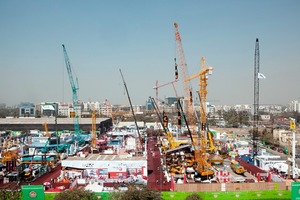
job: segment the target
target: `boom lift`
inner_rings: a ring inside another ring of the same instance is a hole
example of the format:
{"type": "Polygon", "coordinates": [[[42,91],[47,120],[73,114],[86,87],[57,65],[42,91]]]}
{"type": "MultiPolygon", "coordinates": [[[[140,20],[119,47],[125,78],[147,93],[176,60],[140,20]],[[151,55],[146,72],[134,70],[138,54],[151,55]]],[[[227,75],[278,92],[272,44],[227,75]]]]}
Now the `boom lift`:
{"type": "MultiPolygon", "coordinates": [[[[72,91],[72,96],[74,113],[70,113],[75,116],[70,116],[74,118],[74,131],[76,136],[76,140],[78,147],[82,142],[83,144],[83,140],[81,137],[79,127],[79,113],[78,108],[79,104],[78,97],[78,89],[79,91],[78,80],[76,76],[76,83],[74,80],[72,69],[68,55],[65,47],[64,44],[62,44],[65,60],[67,70],[71,87],[72,91]]],[[[77,146],[76,148],[78,148],[77,146]]]]}

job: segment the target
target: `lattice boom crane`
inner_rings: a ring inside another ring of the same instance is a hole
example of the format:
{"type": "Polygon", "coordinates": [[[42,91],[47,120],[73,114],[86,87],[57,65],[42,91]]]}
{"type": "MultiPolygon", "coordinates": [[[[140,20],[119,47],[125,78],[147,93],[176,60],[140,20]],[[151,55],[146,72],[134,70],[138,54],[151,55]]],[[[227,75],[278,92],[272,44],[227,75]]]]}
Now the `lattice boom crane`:
{"type": "Polygon", "coordinates": [[[74,117],[74,130],[78,141],[80,139],[79,122],[78,105],[79,105],[78,98],[78,91],[79,89],[78,84],[78,80],[76,77],[76,82],[74,81],[72,69],[67,52],[65,47],[63,43],[62,47],[63,47],[64,56],[67,69],[68,74],[71,87],[72,91],[72,96],[74,113],[75,115],[70,117],[74,117]]]}
{"type": "MultiPolygon", "coordinates": [[[[177,47],[176,49],[177,55],[179,58],[179,65],[182,78],[182,80],[184,80],[188,78],[189,77],[188,72],[184,51],[182,46],[181,37],[179,32],[178,25],[175,21],[174,23],[175,33],[175,39],[177,47]]],[[[194,126],[196,123],[196,119],[194,115],[194,111],[192,98],[191,93],[192,95],[191,87],[190,83],[186,81],[183,81],[184,96],[184,112],[187,112],[187,117],[191,126],[194,126]]]]}

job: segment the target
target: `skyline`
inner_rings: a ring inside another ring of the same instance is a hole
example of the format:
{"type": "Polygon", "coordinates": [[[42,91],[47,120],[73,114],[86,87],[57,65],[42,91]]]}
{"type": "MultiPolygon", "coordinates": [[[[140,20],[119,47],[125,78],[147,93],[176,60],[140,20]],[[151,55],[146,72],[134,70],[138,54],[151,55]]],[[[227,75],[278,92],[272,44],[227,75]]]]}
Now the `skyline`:
{"type": "MultiPolygon", "coordinates": [[[[65,44],[70,61],[79,81],[79,99],[83,101],[96,101],[103,102],[106,98],[113,104],[129,104],[119,70],[121,68],[133,105],[143,105],[149,96],[155,97],[154,87],[157,80],[160,85],[174,80],[174,59],[176,52],[174,21],[178,23],[187,65],[189,77],[199,72],[202,55],[206,58],[206,62],[213,67],[213,74],[209,76],[207,100],[217,101],[219,105],[253,104],[254,96],[254,63],[255,39],[259,38],[260,54],[260,72],[267,77],[260,81],[260,104],[286,104],[300,97],[296,87],[300,82],[298,75],[300,71],[300,29],[299,25],[300,17],[300,2],[296,0],[283,1],[279,0],[227,1],[216,0],[210,2],[194,0],[186,1],[119,1],[70,1],[8,1],[0,0],[0,69],[2,75],[0,81],[0,103],[14,105],[24,102],[38,103],[47,101],[62,102],[72,102],[72,94],[64,59],[62,44],[65,44]]],[[[176,96],[172,86],[168,85],[158,90],[159,98],[162,99],[167,96],[176,96]]],[[[178,95],[183,97],[183,86],[179,67],[179,81],[175,84],[178,95]]],[[[199,89],[198,79],[191,82],[194,91],[199,89]]]]}

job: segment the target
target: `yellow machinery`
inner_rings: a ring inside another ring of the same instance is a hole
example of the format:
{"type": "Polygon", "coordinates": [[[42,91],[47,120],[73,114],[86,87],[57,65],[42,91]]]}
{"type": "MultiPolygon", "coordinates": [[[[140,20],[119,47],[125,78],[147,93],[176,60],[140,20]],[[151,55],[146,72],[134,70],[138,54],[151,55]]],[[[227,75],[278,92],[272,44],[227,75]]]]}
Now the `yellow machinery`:
{"type": "Polygon", "coordinates": [[[209,67],[208,68],[204,66],[205,59],[206,58],[202,57],[202,63],[200,72],[184,80],[186,82],[191,80],[197,77],[200,77],[200,82],[199,84],[200,88],[199,92],[200,100],[200,108],[201,106],[200,119],[201,127],[200,131],[200,135],[194,134],[190,137],[192,137],[192,142],[194,149],[195,159],[197,166],[195,166],[196,169],[195,178],[205,178],[212,177],[214,176],[214,172],[211,168],[211,164],[207,162],[208,156],[207,151],[206,153],[206,148],[208,140],[205,138],[206,134],[206,111],[207,81],[207,75],[212,73],[212,69],[213,68],[209,67]]]}
{"type": "Polygon", "coordinates": [[[236,160],[232,160],[231,163],[231,168],[236,174],[243,175],[246,171],[243,166],[240,165],[236,160]]]}
{"type": "Polygon", "coordinates": [[[190,144],[187,142],[189,141],[183,141],[175,140],[172,134],[168,129],[167,127],[168,125],[168,118],[165,112],[163,110],[163,125],[166,130],[165,131],[169,144],[167,148],[168,149],[173,149],[179,146],[184,145],[190,144]]]}
{"type": "Polygon", "coordinates": [[[16,170],[10,167],[11,166],[16,166],[16,164],[18,160],[19,157],[18,152],[17,150],[9,150],[7,149],[11,146],[9,145],[12,139],[12,136],[10,135],[5,142],[5,143],[2,148],[1,155],[1,161],[3,165],[6,165],[8,171],[12,171],[16,170]]]}
{"type": "Polygon", "coordinates": [[[211,132],[209,130],[207,133],[209,141],[209,146],[208,150],[211,151],[215,151],[217,149],[214,144],[213,140],[212,136],[213,137],[211,132]]]}
{"type": "Polygon", "coordinates": [[[48,129],[47,123],[45,122],[44,121],[43,125],[45,129],[46,133],[46,135],[49,139],[50,135],[48,129]]]}
{"type": "Polygon", "coordinates": [[[161,123],[165,133],[167,137],[168,144],[162,144],[162,148],[163,148],[165,154],[168,150],[168,153],[173,150],[177,147],[184,145],[188,145],[190,143],[186,140],[181,140],[183,141],[177,140],[175,140],[171,132],[169,131],[168,126],[168,117],[164,111],[163,112],[163,119],[161,119],[161,117],[159,113],[157,105],[155,101],[151,96],[150,99],[158,117],[161,123]]]}
{"type": "Polygon", "coordinates": [[[18,157],[18,153],[16,151],[10,150],[2,150],[1,156],[2,158],[2,163],[4,164],[8,161],[17,161],[18,157]]]}

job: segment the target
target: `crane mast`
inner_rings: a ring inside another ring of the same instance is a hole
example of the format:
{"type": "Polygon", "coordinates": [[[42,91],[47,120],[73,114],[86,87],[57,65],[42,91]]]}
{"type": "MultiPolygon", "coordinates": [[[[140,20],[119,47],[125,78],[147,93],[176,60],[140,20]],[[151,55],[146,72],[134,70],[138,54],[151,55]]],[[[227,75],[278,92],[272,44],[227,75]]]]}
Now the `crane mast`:
{"type": "MultiPolygon", "coordinates": [[[[193,140],[194,141],[195,153],[195,160],[197,161],[198,167],[197,165],[198,171],[200,176],[207,175],[213,176],[214,172],[213,171],[209,169],[210,165],[206,160],[206,149],[207,139],[205,139],[206,131],[206,108],[207,86],[207,75],[212,73],[212,67],[205,67],[205,59],[206,58],[202,57],[201,62],[201,67],[200,72],[184,80],[186,82],[198,77],[200,78],[199,82],[200,90],[199,89],[200,103],[201,108],[200,117],[200,121],[201,125],[200,132],[200,136],[193,140]]],[[[196,137],[195,134],[194,137],[196,137]]]]}
{"type": "Polygon", "coordinates": [[[80,139],[79,122],[78,105],[79,105],[78,98],[78,92],[79,88],[78,85],[78,81],[76,77],[76,82],[74,81],[72,69],[68,55],[64,44],[62,45],[64,54],[65,62],[68,74],[71,87],[72,91],[72,97],[74,113],[74,116],[70,116],[74,118],[74,131],[78,140],[80,139]]]}
{"type": "MultiPolygon", "coordinates": [[[[187,79],[189,77],[188,72],[187,66],[185,58],[184,50],[183,50],[181,37],[179,32],[178,25],[175,21],[174,23],[175,33],[176,49],[177,55],[179,58],[179,65],[181,73],[182,79],[183,80],[187,79]]],[[[184,99],[184,111],[187,112],[187,117],[189,121],[189,124],[193,126],[196,122],[194,115],[193,102],[187,103],[191,97],[191,87],[189,82],[183,81],[184,99]]]]}
{"type": "Polygon", "coordinates": [[[254,159],[257,155],[258,149],[257,145],[258,139],[258,130],[259,112],[258,114],[259,108],[259,79],[258,75],[260,71],[260,63],[259,44],[259,40],[260,39],[256,38],[255,48],[254,67],[254,117],[253,122],[254,120],[253,133],[252,137],[253,143],[253,154],[252,158],[254,162],[254,159]]]}

